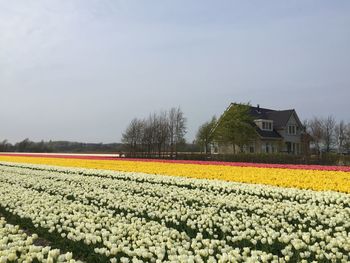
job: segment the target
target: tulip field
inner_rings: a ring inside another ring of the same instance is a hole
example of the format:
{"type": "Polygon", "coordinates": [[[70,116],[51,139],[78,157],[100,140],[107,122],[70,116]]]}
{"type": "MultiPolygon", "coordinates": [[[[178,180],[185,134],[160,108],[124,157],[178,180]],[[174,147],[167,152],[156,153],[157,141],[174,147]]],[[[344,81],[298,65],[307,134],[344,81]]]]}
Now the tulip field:
{"type": "Polygon", "coordinates": [[[0,262],[350,262],[350,167],[291,166],[200,162],[142,160],[103,158],[80,158],[49,156],[18,156],[0,155],[0,262]]]}

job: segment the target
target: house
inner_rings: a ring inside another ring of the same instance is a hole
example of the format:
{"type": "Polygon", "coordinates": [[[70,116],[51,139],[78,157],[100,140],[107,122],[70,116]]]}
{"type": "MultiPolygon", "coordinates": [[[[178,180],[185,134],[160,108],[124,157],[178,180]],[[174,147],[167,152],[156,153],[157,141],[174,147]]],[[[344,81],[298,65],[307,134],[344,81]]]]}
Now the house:
{"type": "MultiPolygon", "coordinates": [[[[252,124],[256,131],[257,135],[249,144],[244,146],[243,149],[237,146],[221,144],[217,142],[212,143],[211,153],[233,153],[242,151],[246,153],[281,153],[300,154],[307,153],[309,149],[310,136],[305,132],[305,129],[300,120],[295,110],[294,109],[284,110],[274,110],[260,107],[258,104],[257,107],[249,106],[249,113],[254,120],[252,124]]],[[[231,103],[227,110],[238,105],[234,103],[231,103]]]]}

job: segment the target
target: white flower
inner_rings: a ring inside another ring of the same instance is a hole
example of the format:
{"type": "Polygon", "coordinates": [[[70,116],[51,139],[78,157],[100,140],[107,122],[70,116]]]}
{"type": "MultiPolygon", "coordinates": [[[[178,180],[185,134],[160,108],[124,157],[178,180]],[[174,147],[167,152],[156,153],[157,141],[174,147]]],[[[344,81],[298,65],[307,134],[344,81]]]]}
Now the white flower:
{"type": "MultiPolygon", "coordinates": [[[[221,261],[227,258],[250,261],[288,261],[293,255],[294,248],[306,259],[315,254],[316,259],[347,259],[350,249],[347,230],[350,226],[348,206],[350,199],[349,195],[331,192],[319,192],[226,182],[130,173],[54,167],[22,164],[5,164],[0,161],[0,204],[16,215],[30,219],[36,227],[41,226],[49,232],[58,233],[64,238],[75,242],[81,240],[88,245],[96,244],[95,253],[112,257],[121,251],[134,261],[143,260],[163,260],[167,252],[169,260],[182,261],[189,259],[199,263],[201,255],[213,260],[210,255],[221,261]],[[283,243],[283,258],[257,250],[255,246],[261,243],[273,246],[275,242],[283,243]],[[252,244],[242,250],[235,249],[235,243],[242,244],[247,238],[252,244]],[[192,239],[184,230],[192,230],[192,239]],[[218,240],[221,235],[225,237],[218,240]]],[[[7,226],[8,231],[25,237],[20,237],[21,243],[16,243],[17,251],[35,253],[27,256],[39,258],[49,254],[49,260],[63,259],[60,253],[50,248],[36,248],[33,243],[37,236],[27,237],[19,228],[7,226]]],[[[0,221],[0,247],[9,242],[1,231],[4,224],[0,221]]],[[[75,261],[69,256],[66,261],[75,261]]]]}

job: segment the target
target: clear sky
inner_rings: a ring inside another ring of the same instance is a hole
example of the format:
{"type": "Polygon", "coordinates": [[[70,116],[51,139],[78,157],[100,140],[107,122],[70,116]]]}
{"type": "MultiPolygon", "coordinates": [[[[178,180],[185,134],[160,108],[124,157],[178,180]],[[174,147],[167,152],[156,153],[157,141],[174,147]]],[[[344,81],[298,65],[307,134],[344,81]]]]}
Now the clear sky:
{"type": "Polygon", "coordinates": [[[12,143],[28,137],[32,140],[69,140],[91,142],[120,142],[121,133],[133,117],[146,117],[152,112],[167,109],[173,106],[181,106],[188,120],[188,140],[192,141],[199,125],[210,118],[223,112],[230,102],[246,102],[263,107],[278,109],[295,108],[301,119],[331,115],[350,122],[350,1],[310,1],[306,0],[294,1],[221,1],[161,0],[157,1],[109,0],[0,0],[0,140],[7,139],[12,143]]]}

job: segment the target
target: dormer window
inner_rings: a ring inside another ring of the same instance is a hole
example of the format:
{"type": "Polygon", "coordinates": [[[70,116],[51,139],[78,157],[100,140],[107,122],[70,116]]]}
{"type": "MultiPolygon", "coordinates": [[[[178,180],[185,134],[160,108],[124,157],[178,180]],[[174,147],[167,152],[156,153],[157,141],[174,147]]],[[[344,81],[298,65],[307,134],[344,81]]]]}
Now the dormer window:
{"type": "Polygon", "coordinates": [[[296,125],[289,125],[288,128],[288,134],[291,135],[296,135],[297,128],[296,125]]]}
{"type": "Polygon", "coordinates": [[[271,131],[272,129],[272,122],[268,122],[264,121],[262,123],[262,130],[267,130],[271,131]]]}
{"type": "Polygon", "coordinates": [[[254,120],[255,124],[262,130],[268,131],[272,131],[273,129],[273,121],[271,120],[261,119],[258,119],[254,120]]]}

